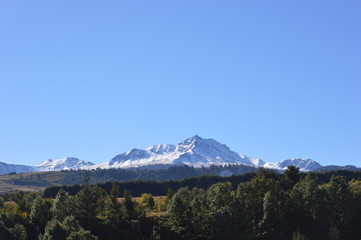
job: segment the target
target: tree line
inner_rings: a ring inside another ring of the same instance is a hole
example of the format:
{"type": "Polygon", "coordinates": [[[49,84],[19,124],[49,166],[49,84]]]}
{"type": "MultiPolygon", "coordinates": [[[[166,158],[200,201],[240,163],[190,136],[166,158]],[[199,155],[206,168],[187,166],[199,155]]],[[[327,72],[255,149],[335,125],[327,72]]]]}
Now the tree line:
{"type": "MultiPolygon", "coordinates": [[[[191,177],[179,180],[156,181],[152,180],[138,180],[119,182],[116,183],[120,189],[126,189],[131,191],[133,196],[139,197],[143,193],[150,193],[155,196],[162,196],[166,194],[168,189],[170,188],[175,191],[183,187],[208,189],[213,184],[220,182],[230,182],[235,190],[240,182],[247,182],[257,175],[254,171],[240,175],[223,176],[215,175],[204,175],[195,177],[191,177]]],[[[361,172],[342,170],[338,170],[336,171],[332,171],[313,173],[316,177],[318,184],[329,182],[333,175],[337,175],[344,176],[348,182],[354,179],[361,179],[361,172]]],[[[63,189],[71,195],[74,195],[82,189],[82,184],[76,184],[74,185],[63,185],[47,187],[44,191],[44,197],[49,198],[54,198],[59,190],[63,189]]],[[[274,178],[281,179],[285,178],[284,174],[271,170],[266,170],[261,168],[261,171],[273,176],[274,178]]],[[[113,182],[106,182],[104,183],[98,183],[97,185],[109,193],[113,182]]],[[[178,169],[195,169],[190,167],[176,167],[172,169],[178,172],[178,169]]],[[[95,182],[90,179],[92,175],[83,175],[83,181],[84,183],[84,178],[89,180],[89,182],[95,182]]],[[[217,166],[212,169],[226,169],[228,170],[233,168],[224,168],[220,166],[217,166]]],[[[299,173],[301,177],[306,175],[306,173],[299,173]]],[[[120,192],[119,197],[123,197],[123,192],[120,192]]]]}
{"type": "Polygon", "coordinates": [[[30,186],[47,187],[54,184],[59,185],[65,185],[82,184],[85,177],[89,177],[91,184],[99,183],[103,183],[111,181],[124,181],[147,180],[161,181],[174,180],[178,180],[186,178],[207,175],[229,176],[234,175],[239,175],[251,172],[256,172],[257,168],[251,166],[239,165],[218,166],[214,165],[209,167],[196,168],[184,165],[182,166],[174,166],[164,169],[145,169],[141,168],[127,169],[122,169],[118,168],[108,169],[80,170],[67,170],[61,171],[58,175],[58,180],[54,181],[50,173],[37,173],[9,179],[8,182],[12,184],[24,186],[30,186]]]}
{"type": "Polygon", "coordinates": [[[182,186],[177,190],[168,188],[163,199],[155,200],[150,192],[144,191],[140,201],[134,201],[131,191],[119,183],[109,183],[106,189],[99,185],[83,184],[73,196],[64,188],[58,189],[55,198],[48,198],[40,193],[16,193],[4,195],[4,199],[0,201],[1,216],[0,221],[0,239],[35,239],[46,240],[69,239],[189,239],[226,239],[269,240],[276,239],[299,240],[303,239],[314,240],[318,239],[341,240],[361,240],[361,183],[358,173],[350,172],[337,172],[320,175],[313,173],[300,173],[298,168],[291,166],[282,174],[261,168],[256,174],[249,174],[240,182],[222,181],[200,187],[195,186],[196,178],[191,179],[188,186],[182,186]],[[118,196],[124,196],[120,201],[118,196]]]}

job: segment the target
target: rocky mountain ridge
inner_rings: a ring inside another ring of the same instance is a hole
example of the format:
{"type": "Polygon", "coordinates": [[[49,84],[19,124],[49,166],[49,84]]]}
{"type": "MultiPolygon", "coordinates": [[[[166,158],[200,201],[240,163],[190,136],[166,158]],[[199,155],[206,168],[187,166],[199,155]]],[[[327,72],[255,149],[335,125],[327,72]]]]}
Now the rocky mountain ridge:
{"type": "Polygon", "coordinates": [[[292,165],[299,167],[301,171],[313,171],[323,166],[311,159],[299,158],[289,159],[274,163],[269,163],[257,158],[252,158],[245,155],[234,152],[227,146],[212,139],[205,139],[196,135],[187,139],[176,145],[168,144],[159,144],[153,145],[144,150],[135,148],[123,153],[117,155],[109,161],[100,164],[96,164],[73,157],[69,157],[61,159],[55,160],[50,159],[43,162],[36,166],[17,165],[0,162],[0,174],[7,174],[12,172],[19,173],[23,172],[46,171],[77,170],[75,169],[95,169],[100,168],[104,169],[113,168],[150,168],[154,169],[161,168],[165,168],[175,165],[184,165],[196,167],[208,167],[212,165],[244,165],[257,167],[261,167],[279,170],[283,170],[292,165]]]}

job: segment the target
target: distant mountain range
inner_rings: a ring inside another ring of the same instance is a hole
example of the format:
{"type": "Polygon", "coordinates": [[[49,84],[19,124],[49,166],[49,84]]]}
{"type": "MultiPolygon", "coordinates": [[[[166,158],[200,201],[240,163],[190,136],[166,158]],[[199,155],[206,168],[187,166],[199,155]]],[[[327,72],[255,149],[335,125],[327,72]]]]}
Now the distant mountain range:
{"type": "Polygon", "coordinates": [[[311,159],[299,158],[289,159],[274,163],[267,163],[260,159],[256,158],[252,158],[235,152],[225,145],[218,142],[212,139],[205,139],[196,135],[185,140],[177,145],[165,144],[161,144],[153,145],[144,150],[135,148],[121,154],[117,155],[109,161],[97,165],[77,158],[71,157],[55,160],[50,159],[43,162],[36,166],[31,166],[8,164],[0,162],[0,174],[31,172],[42,171],[54,171],[83,169],[88,170],[100,168],[102,169],[117,168],[145,168],[158,169],[165,168],[176,165],[184,165],[196,167],[208,167],[212,165],[243,165],[268,168],[278,170],[285,170],[288,166],[293,165],[300,168],[301,171],[305,171],[332,170],[345,168],[351,170],[357,170],[358,168],[351,166],[340,167],[338,166],[323,166],[311,159]]]}

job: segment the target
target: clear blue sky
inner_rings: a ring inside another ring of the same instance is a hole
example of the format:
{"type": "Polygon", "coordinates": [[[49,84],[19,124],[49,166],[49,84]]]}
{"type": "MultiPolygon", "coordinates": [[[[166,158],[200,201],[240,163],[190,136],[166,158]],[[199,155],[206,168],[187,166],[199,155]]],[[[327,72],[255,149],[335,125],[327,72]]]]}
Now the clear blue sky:
{"type": "Polygon", "coordinates": [[[340,1],[212,1],[208,0],[186,1],[76,1],[21,0],[0,2],[0,161],[9,163],[36,164],[50,158],[55,159],[71,156],[97,163],[108,161],[114,156],[135,147],[144,148],[157,143],[177,143],[196,134],[206,138],[212,138],[228,145],[232,150],[270,162],[299,157],[311,158],[323,164],[354,165],[361,166],[361,4],[360,0],[340,1]]]}

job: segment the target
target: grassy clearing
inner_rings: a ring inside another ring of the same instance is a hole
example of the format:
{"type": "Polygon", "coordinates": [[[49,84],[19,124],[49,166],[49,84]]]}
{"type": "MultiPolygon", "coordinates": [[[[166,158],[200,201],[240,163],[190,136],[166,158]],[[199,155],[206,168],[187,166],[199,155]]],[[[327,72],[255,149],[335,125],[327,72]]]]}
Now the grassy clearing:
{"type": "Polygon", "coordinates": [[[18,191],[23,191],[27,192],[38,191],[44,190],[47,186],[55,185],[57,181],[61,180],[64,174],[63,172],[57,172],[36,172],[16,174],[12,174],[0,175],[0,193],[6,193],[18,191]]]}

